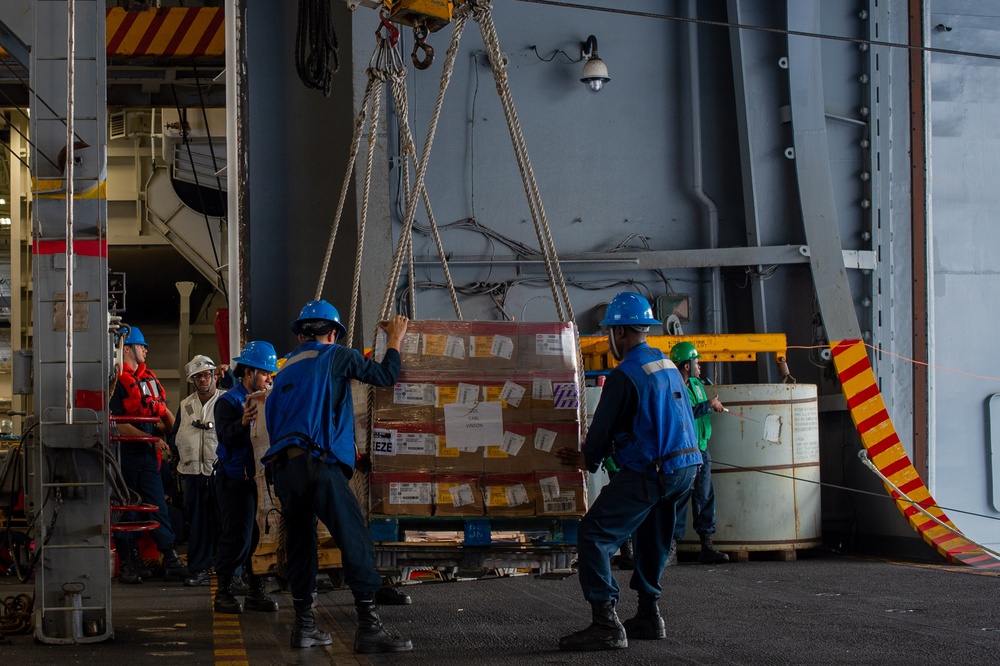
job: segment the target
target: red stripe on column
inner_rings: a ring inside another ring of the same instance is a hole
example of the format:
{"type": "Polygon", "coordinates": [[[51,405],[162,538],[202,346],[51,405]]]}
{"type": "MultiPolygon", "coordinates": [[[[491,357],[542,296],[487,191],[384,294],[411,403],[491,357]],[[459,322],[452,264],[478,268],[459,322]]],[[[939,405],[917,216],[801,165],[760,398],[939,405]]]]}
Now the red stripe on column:
{"type": "Polygon", "coordinates": [[[183,17],[174,34],[163,53],[164,56],[171,56],[175,53],[195,19],[197,10],[193,9],[189,9],[184,13],[183,17]]]}
{"type": "Polygon", "coordinates": [[[847,400],[847,404],[850,410],[874,397],[878,396],[880,392],[877,384],[874,383],[855,394],[847,400]]]}
{"type": "Polygon", "coordinates": [[[837,343],[837,345],[833,348],[832,352],[835,357],[855,346],[859,341],[857,340],[845,340],[837,343]]]}
{"type": "Polygon", "coordinates": [[[874,428],[889,420],[889,416],[887,410],[883,409],[872,416],[857,424],[857,429],[859,434],[863,435],[874,428]]]}
{"type": "Polygon", "coordinates": [[[893,431],[887,436],[878,442],[869,447],[868,448],[869,457],[873,458],[883,453],[900,442],[900,440],[897,433],[893,431]]]}
{"type": "Polygon", "coordinates": [[[138,16],[138,12],[125,12],[125,15],[119,27],[116,31],[113,37],[107,40],[106,51],[106,55],[114,55],[119,47],[126,37],[130,29],[138,16]]]}
{"type": "Polygon", "coordinates": [[[105,391],[81,390],[76,390],[75,408],[82,408],[91,409],[95,411],[103,411],[105,407],[104,402],[105,391]]]}
{"type": "MultiPolygon", "coordinates": [[[[98,257],[107,258],[107,242],[105,239],[95,240],[82,240],[78,239],[73,241],[73,247],[74,253],[83,256],[98,257]]],[[[33,254],[37,255],[66,254],[66,242],[64,238],[58,240],[35,240],[33,243],[33,254]]]]}
{"type": "Polygon", "coordinates": [[[146,31],[138,43],[132,55],[145,55],[150,44],[155,38],[167,16],[169,10],[165,9],[158,9],[146,31]]]}
{"type": "Polygon", "coordinates": [[[202,37],[196,46],[192,55],[203,55],[215,37],[224,20],[224,11],[220,9],[216,11],[215,15],[210,22],[202,37]]]}
{"type": "Polygon", "coordinates": [[[844,372],[839,373],[839,378],[842,384],[870,369],[870,364],[867,357],[865,357],[860,360],[843,371],[844,372]]]}
{"type": "Polygon", "coordinates": [[[892,476],[898,472],[910,466],[910,463],[908,459],[904,457],[893,462],[880,469],[883,475],[891,479],[892,476]]]}

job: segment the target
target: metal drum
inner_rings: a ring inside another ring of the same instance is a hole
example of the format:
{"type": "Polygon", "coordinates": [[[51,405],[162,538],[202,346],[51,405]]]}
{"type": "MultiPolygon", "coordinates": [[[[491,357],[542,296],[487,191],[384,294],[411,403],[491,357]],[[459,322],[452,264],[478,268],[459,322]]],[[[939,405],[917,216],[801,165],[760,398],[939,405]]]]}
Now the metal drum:
{"type": "MultiPolygon", "coordinates": [[[[753,385],[722,385],[707,387],[709,396],[716,394],[730,413],[712,413],[712,438],[708,445],[712,460],[712,475],[715,492],[717,525],[714,541],[717,548],[727,552],[750,551],[785,551],[818,547],[821,543],[820,467],[818,427],[817,391],[816,385],[757,384],[753,385]]],[[[689,551],[699,549],[698,535],[692,529],[690,507],[687,513],[685,536],[679,549],[689,551]]]]}

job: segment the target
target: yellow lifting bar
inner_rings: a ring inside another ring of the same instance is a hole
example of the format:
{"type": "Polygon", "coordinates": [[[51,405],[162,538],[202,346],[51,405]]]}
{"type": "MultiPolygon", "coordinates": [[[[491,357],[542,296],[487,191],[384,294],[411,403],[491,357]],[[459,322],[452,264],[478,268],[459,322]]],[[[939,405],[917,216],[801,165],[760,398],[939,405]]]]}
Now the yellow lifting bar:
{"type": "Polygon", "coordinates": [[[416,28],[421,26],[430,32],[435,32],[447,25],[451,20],[455,3],[450,0],[385,0],[384,4],[389,14],[389,20],[395,23],[416,28]]]}
{"type": "MultiPolygon", "coordinates": [[[[649,335],[646,342],[668,354],[673,345],[683,341],[691,342],[699,352],[701,361],[733,362],[738,361],[755,361],[758,353],[773,353],[783,378],[789,376],[786,361],[787,340],[785,334],[719,334],[715,335],[685,336],[649,335]]],[[[590,371],[609,370],[617,365],[608,348],[607,336],[580,336],[580,342],[585,370],[590,371]]]]}

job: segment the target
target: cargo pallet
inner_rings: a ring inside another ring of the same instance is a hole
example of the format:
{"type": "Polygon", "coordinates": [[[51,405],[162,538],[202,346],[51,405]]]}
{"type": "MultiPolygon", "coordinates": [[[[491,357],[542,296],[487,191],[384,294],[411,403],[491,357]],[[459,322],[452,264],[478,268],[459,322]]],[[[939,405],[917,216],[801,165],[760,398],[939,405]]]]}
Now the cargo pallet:
{"type": "Polygon", "coordinates": [[[563,577],[572,573],[571,565],[576,556],[577,530],[580,517],[535,517],[387,516],[371,515],[369,528],[376,546],[376,568],[389,575],[408,569],[432,567],[462,577],[476,577],[492,569],[529,568],[546,577],[563,577]],[[414,541],[424,532],[427,540],[414,541]]]}

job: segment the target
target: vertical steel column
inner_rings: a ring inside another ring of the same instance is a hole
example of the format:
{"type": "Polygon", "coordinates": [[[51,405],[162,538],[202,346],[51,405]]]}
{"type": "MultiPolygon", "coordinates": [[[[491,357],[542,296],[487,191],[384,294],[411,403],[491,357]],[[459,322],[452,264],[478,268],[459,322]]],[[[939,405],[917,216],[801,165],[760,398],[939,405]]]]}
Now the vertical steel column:
{"type": "Polygon", "coordinates": [[[108,445],[108,394],[111,369],[107,286],[106,115],[105,4],[103,0],[35,0],[31,62],[30,130],[33,203],[33,272],[34,424],[25,439],[30,480],[26,509],[36,527],[35,606],[35,636],[46,643],[90,643],[112,637],[109,487],[105,473],[113,462],[108,445]],[[70,6],[75,7],[75,32],[70,32],[70,6]],[[68,55],[70,42],[76,54],[70,63],[68,55]],[[66,354],[72,339],[75,352],[66,354]]]}
{"type": "MultiPolygon", "coordinates": [[[[732,28],[730,32],[732,67],[736,92],[736,110],[740,147],[745,223],[748,247],[759,247],[775,240],[763,238],[762,220],[773,224],[787,215],[784,201],[777,194],[787,189],[782,181],[791,176],[788,164],[776,164],[774,156],[782,153],[787,145],[787,131],[774,120],[782,95],[779,89],[779,56],[774,52],[773,37],[764,33],[732,28]]],[[[731,22],[761,25],[769,25],[774,19],[773,14],[759,3],[749,3],[744,0],[728,0],[728,17],[731,22]]],[[[753,308],[754,332],[769,333],[766,285],[763,280],[750,280],[749,285],[753,308]]],[[[758,373],[761,381],[766,383],[776,380],[775,363],[762,357],[758,362],[758,373]]],[[[780,237],[773,229],[770,234],[780,237]]],[[[759,272],[764,266],[755,266],[759,272]]]]}
{"type": "Polygon", "coordinates": [[[226,0],[225,9],[226,65],[227,171],[227,225],[229,317],[229,358],[220,359],[220,363],[229,363],[232,357],[238,354],[249,333],[250,309],[243,296],[250,294],[249,209],[249,196],[247,191],[249,131],[249,100],[246,49],[246,2],[242,0],[226,0]]]}
{"type": "MultiPolygon", "coordinates": [[[[810,251],[810,267],[827,340],[861,339],[861,332],[845,268],[838,218],[835,204],[826,126],[820,41],[814,38],[788,35],[788,63],[791,115],[794,145],[794,160],[804,227],[810,251]]],[[[787,0],[788,26],[789,30],[820,33],[820,0],[787,0]]]]}

